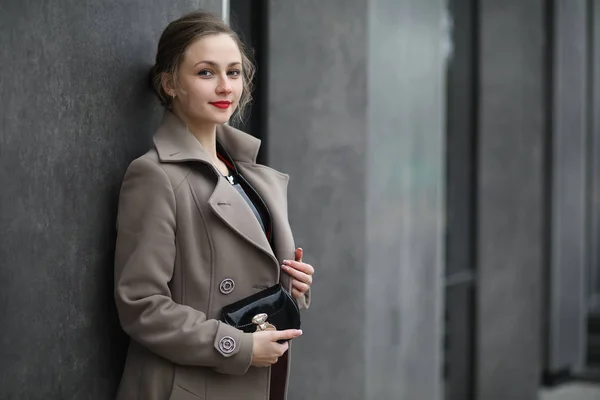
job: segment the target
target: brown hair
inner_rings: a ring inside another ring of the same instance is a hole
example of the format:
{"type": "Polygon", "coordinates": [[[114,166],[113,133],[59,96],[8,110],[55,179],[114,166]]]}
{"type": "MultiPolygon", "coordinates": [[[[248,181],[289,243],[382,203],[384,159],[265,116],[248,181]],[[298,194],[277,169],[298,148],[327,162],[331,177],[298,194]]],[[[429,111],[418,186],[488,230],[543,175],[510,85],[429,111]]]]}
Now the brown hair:
{"type": "Polygon", "coordinates": [[[172,100],[163,89],[161,74],[165,72],[175,76],[178,68],[182,62],[187,48],[198,39],[208,36],[220,34],[229,35],[238,45],[242,58],[243,90],[234,118],[241,122],[246,106],[252,101],[252,80],[255,72],[255,68],[248,50],[239,37],[230,27],[217,16],[207,12],[197,11],[185,15],[178,19],[171,22],[164,30],[159,40],[155,63],[150,72],[150,79],[153,88],[162,105],[170,109],[172,100]]]}

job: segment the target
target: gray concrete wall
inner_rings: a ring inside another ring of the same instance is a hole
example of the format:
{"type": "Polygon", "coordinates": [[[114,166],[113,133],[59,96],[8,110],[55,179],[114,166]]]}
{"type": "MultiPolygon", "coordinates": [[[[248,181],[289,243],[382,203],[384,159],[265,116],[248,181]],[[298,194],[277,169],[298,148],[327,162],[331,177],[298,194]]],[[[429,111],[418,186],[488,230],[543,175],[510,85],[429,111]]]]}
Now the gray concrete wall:
{"type": "Polygon", "coordinates": [[[586,359],[586,341],[588,308],[586,283],[589,265],[594,265],[586,258],[597,245],[594,241],[589,239],[590,219],[589,204],[593,204],[588,188],[589,182],[594,182],[587,172],[592,159],[589,148],[594,138],[588,126],[589,114],[588,107],[590,91],[594,81],[588,78],[589,48],[588,3],[565,0],[554,0],[554,17],[552,60],[553,69],[551,89],[553,102],[551,116],[552,170],[548,172],[552,178],[550,203],[551,211],[551,250],[548,268],[548,323],[545,327],[548,333],[548,351],[544,367],[555,374],[567,370],[580,371],[584,368],[586,359]]]}
{"type": "Polygon", "coordinates": [[[305,249],[305,259],[316,266],[313,307],[305,316],[303,339],[296,341],[290,399],[439,399],[441,395],[441,337],[443,229],[443,69],[441,46],[442,2],[417,0],[387,1],[346,0],[274,1],[270,1],[268,157],[272,165],[291,174],[289,212],[297,243],[305,249]]]}
{"type": "Polygon", "coordinates": [[[313,308],[305,314],[303,338],[294,344],[294,360],[290,400],[344,399],[362,400],[367,398],[365,384],[367,358],[365,351],[366,330],[366,228],[365,213],[366,209],[367,77],[367,8],[365,0],[271,1],[269,27],[268,136],[270,164],[290,174],[289,201],[289,214],[297,245],[304,248],[306,261],[316,266],[313,308]]]}
{"type": "Polygon", "coordinates": [[[501,2],[494,0],[482,0],[480,4],[479,75],[478,153],[477,292],[477,321],[476,398],[488,400],[536,400],[541,377],[541,344],[543,266],[546,261],[546,190],[547,102],[547,46],[546,25],[547,2],[540,0],[513,0],[501,2]]]}
{"type": "Polygon", "coordinates": [[[112,272],[116,202],[123,173],[129,162],[148,148],[148,139],[160,115],[159,108],[148,87],[147,73],[155,54],[158,37],[168,21],[202,5],[220,14],[222,1],[73,1],[33,2],[8,0],[2,2],[0,18],[0,96],[4,101],[0,119],[0,331],[0,399],[112,399],[121,372],[125,342],[115,316],[112,297],[112,272]]]}
{"type": "Polygon", "coordinates": [[[442,331],[445,219],[445,77],[442,23],[445,2],[441,0],[369,0],[368,61],[367,74],[368,78],[366,192],[366,232],[367,254],[365,266],[367,301],[367,399],[383,399],[441,399],[442,331]]]}

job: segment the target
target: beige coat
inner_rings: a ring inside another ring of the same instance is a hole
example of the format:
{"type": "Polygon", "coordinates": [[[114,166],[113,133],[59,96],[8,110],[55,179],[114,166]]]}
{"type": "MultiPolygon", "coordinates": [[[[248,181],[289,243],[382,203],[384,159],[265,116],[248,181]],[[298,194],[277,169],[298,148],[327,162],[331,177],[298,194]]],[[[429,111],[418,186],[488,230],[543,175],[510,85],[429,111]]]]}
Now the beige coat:
{"type": "MultiPolygon", "coordinates": [[[[283,259],[293,259],[295,246],[287,215],[287,192],[288,176],[256,162],[260,140],[228,126],[218,126],[217,138],[236,163],[239,171],[254,187],[268,206],[272,220],[274,245],[272,249],[254,214],[236,190],[217,172],[200,143],[191,135],[178,117],[167,110],[154,139],[155,148],[131,163],[126,173],[120,194],[115,269],[115,299],[122,327],[131,338],[125,369],[117,396],[121,400],[268,400],[271,370],[276,368],[286,392],[290,357],[284,357],[272,368],[251,367],[252,336],[218,321],[222,307],[280,282],[289,290],[292,280],[280,269],[283,259]]],[[[308,308],[309,295],[299,301],[301,308],[308,308]]],[[[270,400],[283,400],[283,393],[270,400]]]]}

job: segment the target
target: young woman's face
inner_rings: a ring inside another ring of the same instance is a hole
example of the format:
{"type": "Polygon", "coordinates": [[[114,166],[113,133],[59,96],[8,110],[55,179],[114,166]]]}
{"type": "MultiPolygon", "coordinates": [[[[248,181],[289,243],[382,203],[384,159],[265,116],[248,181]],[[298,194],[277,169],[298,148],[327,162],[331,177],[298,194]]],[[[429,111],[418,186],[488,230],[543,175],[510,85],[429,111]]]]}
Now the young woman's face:
{"type": "Polygon", "coordinates": [[[243,91],[242,56],[236,43],[229,35],[219,34],[202,38],[190,45],[186,51],[185,56],[178,70],[177,81],[173,89],[176,96],[173,102],[173,107],[183,113],[188,120],[193,123],[209,123],[222,124],[228,121],[237,107],[243,91]]]}

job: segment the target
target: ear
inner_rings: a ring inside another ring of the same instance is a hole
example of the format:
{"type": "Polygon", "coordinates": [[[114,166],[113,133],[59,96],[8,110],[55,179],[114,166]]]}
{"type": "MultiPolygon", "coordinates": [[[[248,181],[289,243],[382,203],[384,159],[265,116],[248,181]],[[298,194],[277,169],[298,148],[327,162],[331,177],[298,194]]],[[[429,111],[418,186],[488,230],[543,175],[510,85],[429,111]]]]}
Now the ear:
{"type": "Polygon", "coordinates": [[[175,87],[174,80],[172,74],[164,72],[162,72],[161,75],[161,86],[164,92],[171,97],[172,97],[171,93],[175,93],[175,87]]]}

